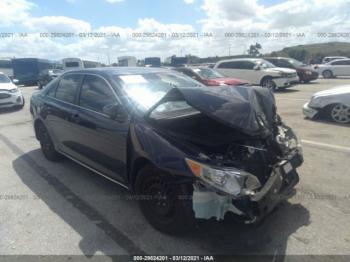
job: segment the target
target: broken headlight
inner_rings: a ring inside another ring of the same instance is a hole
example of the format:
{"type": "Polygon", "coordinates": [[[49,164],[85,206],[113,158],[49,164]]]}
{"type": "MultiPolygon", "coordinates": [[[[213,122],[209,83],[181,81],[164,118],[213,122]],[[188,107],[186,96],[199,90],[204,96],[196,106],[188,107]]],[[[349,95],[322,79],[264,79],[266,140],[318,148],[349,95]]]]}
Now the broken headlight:
{"type": "Polygon", "coordinates": [[[194,175],[200,179],[207,184],[216,188],[226,193],[233,195],[247,195],[254,194],[253,190],[259,188],[261,185],[258,179],[253,175],[242,170],[230,167],[231,168],[215,168],[198,162],[190,159],[185,158],[187,163],[194,175]]]}

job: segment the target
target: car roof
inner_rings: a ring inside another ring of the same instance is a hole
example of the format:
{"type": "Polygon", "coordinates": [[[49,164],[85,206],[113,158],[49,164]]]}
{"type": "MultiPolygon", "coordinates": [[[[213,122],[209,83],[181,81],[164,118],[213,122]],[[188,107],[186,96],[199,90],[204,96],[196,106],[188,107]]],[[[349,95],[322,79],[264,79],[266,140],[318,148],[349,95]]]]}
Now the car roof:
{"type": "Polygon", "coordinates": [[[263,59],[279,59],[288,60],[293,58],[287,57],[263,57],[263,59]]]}
{"type": "Polygon", "coordinates": [[[342,58],[338,59],[335,59],[328,62],[329,63],[331,63],[339,61],[350,60],[350,58],[342,58]]]}
{"type": "Polygon", "coordinates": [[[233,59],[222,60],[217,63],[227,62],[240,61],[248,61],[253,62],[261,60],[264,60],[264,58],[235,58],[233,59]]]}

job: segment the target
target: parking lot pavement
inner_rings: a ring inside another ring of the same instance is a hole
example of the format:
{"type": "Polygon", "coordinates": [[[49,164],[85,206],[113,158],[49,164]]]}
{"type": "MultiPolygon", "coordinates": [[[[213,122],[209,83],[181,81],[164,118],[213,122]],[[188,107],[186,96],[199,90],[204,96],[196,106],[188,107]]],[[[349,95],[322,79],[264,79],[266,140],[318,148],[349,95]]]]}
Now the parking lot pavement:
{"type": "Polygon", "coordinates": [[[34,137],[28,103],[31,95],[36,89],[35,87],[21,87],[27,102],[25,108],[19,111],[1,111],[0,116],[0,254],[82,254],[86,255],[103,254],[278,254],[350,254],[350,180],[349,171],[350,127],[319,121],[304,120],[301,109],[314,92],[343,84],[350,84],[350,79],[337,79],[325,80],[321,79],[313,83],[296,86],[285,91],[275,93],[279,112],[286,123],[296,130],[303,143],[305,162],[299,170],[301,179],[295,195],[257,225],[242,225],[227,219],[221,222],[209,221],[199,221],[192,233],[179,237],[164,235],[154,230],[144,219],[131,195],[125,190],[69,160],[58,163],[52,163],[45,160],[34,137]]]}

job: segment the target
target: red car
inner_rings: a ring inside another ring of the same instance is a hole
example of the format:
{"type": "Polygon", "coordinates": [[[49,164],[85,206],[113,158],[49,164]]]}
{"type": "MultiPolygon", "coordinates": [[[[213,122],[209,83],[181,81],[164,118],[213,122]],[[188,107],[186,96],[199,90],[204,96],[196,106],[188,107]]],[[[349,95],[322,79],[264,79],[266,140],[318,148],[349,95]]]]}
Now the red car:
{"type": "Polygon", "coordinates": [[[200,82],[207,86],[214,86],[227,85],[236,86],[245,85],[249,84],[248,81],[240,79],[234,78],[226,77],[221,74],[213,69],[205,67],[181,67],[179,68],[175,68],[173,69],[177,71],[183,73],[200,82]]]}

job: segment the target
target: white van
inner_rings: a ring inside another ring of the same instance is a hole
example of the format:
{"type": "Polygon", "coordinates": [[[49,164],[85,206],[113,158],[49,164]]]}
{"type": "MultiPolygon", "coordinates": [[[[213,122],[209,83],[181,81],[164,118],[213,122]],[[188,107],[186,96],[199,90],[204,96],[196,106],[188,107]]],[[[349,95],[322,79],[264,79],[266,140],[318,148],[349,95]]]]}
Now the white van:
{"type": "Polygon", "coordinates": [[[81,60],[83,59],[77,58],[64,58],[63,60],[62,58],[63,69],[66,70],[80,69],[87,68],[92,68],[101,67],[101,63],[93,61],[81,60]]]}
{"type": "Polygon", "coordinates": [[[137,65],[137,61],[136,57],[130,56],[121,56],[123,57],[118,57],[118,63],[119,67],[135,67],[137,65]]]}
{"type": "Polygon", "coordinates": [[[273,90],[280,88],[285,88],[290,86],[299,82],[299,78],[297,74],[296,70],[287,68],[280,68],[275,66],[271,63],[263,59],[255,58],[243,58],[239,59],[233,59],[220,61],[215,64],[214,68],[222,74],[228,77],[238,78],[247,80],[254,85],[258,85],[269,88],[273,90]]]}

